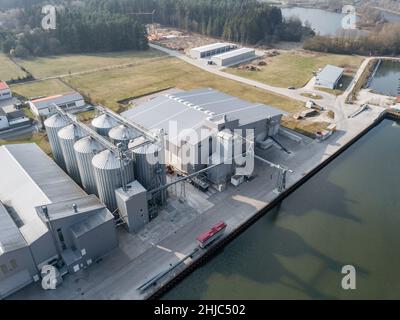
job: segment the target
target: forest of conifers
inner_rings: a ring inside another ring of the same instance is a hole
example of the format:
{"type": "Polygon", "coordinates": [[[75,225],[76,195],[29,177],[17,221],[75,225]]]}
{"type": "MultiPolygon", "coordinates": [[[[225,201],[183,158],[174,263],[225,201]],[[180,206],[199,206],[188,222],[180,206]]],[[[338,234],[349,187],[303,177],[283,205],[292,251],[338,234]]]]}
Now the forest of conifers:
{"type": "Polygon", "coordinates": [[[263,43],[269,43],[282,40],[291,41],[299,41],[305,36],[310,34],[311,30],[302,26],[298,20],[283,21],[281,9],[253,0],[90,0],[80,1],[58,0],[53,2],[57,8],[57,28],[48,32],[40,28],[43,16],[41,12],[42,0],[3,0],[0,7],[0,44],[3,52],[18,56],[36,56],[61,53],[131,50],[142,50],[147,48],[145,24],[152,22],[151,15],[133,15],[129,13],[148,12],[155,10],[154,21],[163,25],[216,37],[229,41],[252,44],[263,43]]]}

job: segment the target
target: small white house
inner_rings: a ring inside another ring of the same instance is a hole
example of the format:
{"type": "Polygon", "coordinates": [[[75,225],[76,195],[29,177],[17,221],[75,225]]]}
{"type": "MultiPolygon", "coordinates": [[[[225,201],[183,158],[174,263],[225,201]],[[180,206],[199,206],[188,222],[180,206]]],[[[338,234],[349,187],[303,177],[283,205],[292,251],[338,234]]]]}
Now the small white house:
{"type": "Polygon", "coordinates": [[[12,98],[12,94],[10,89],[6,82],[0,81],[0,100],[4,100],[12,98]]]}
{"type": "Polygon", "coordinates": [[[47,116],[54,113],[55,106],[60,107],[69,112],[78,111],[84,108],[85,106],[84,98],[80,94],[76,92],[71,92],[64,94],[56,95],[29,101],[29,105],[32,112],[37,116],[47,116]]]}

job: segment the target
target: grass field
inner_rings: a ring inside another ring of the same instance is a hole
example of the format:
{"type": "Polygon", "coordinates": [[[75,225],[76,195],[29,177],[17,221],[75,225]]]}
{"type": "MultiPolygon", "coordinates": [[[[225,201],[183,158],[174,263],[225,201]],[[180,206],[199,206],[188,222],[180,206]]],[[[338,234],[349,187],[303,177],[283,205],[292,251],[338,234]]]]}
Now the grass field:
{"type": "Polygon", "coordinates": [[[11,80],[12,79],[16,79],[19,77],[25,77],[23,76],[27,75],[6,56],[2,53],[0,53],[0,80],[5,81],[11,80]]]}
{"type": "Polygon", "coordinates": [[[51,148],[49,142],[48,142],[46,134],[42,133],[33,133],[28,135],[22,136],[17,139],[3,140],[0,139],[0,145],[10,144],[31,143],[36,143],[46,154],[51,156],[51,148]]]}
{"type": "Polygon", "coordinates": [[[265,66],[259,66],[260,71],[252,71],[235,68],[226,68],[226,72],[259,81],[267,84],[279,87],[288,87],[292,86],[297,88],[302,87],[310,80],[314,72],[328,64],[330,64],[345,68],[347,74],[351,74],[355,72],[362,62],[363,58],[358,56],[338,55],[330,54],[305,55],[297,53],[281,53],[281,54],[271,58],[271,61],[265,66]]]}
{"type": "Polygon", "coordinates": [[[11,87],[12,91],[28,99],[41,96],[45,96],[64,93],[72,91],[73,90],[59,80],[55,79],[50,80],[40,81],[35,82],[15,85],[11,87]]]}
{"type": "Polygon", "coordinates": [[[60,56],[41,57],[25,60],[19,59],[17,62],[34,75],[37,79],[54,76],[65,75],[72,73],[82,72],[96,69],[109,67],[115,65],[119,65],[141,63],[145,63],[154,59],[160,58],[166,55],[158,51],[151,49],[147,51],[137,51],[119,52],[107,53],[85,54],[59,55],[60,56]]]}
{"type": "Polygon", "coordinates": [[[267,92],[266,91],[242,84],[210,74],[175,58],[168,57],[160,61],[153,61],[150,63],[142,63],[132,67],[120,69],[104,71],[82,75],[72,76],[64,79],[73,87],[77,89],[82,93],[89,97],[95,102],[103,104],[119,112],[125,107],[117,103],[117,101],[150,93],[170,87],[176,87],[185,90],[206,87],[210,87],[229,94],[254,102],[268,104],[282,109],[288,112],[296,112],[302,108],[303,104],[299,102],[267,92]]]}

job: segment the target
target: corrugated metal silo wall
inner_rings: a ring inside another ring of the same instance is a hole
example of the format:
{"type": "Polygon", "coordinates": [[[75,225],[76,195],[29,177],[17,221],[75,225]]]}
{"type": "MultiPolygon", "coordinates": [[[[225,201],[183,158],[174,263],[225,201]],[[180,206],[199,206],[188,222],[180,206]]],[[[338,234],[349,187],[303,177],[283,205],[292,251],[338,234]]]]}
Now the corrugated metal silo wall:
{"type": "Polygon", "coordinates": [[[64,170],[66,170],[66,167],[63,154],[58,136],[58,131],[62,128],[51,127],[45,126],[50,145],[52,150],[53,156],[57,164],[64,170]]]}
{"type": "MultiPolygon", "coordinates": [[[[112,213],[117,209],[117,205],[115,193],[115,190],[122,186],[121,173],[120,168],[112,169],[101,169],[93,166],[98,193],[99,198],[107,207],[112,213]]],[[[127,182],[134,181],[134,176],[132,162],[129,162],[125,167],[125,174],[127,178],[127,182]]]]}
{"type": "Polygon", "coordinates": [[[78,137],[77,137],[73,139],[66,139],[59,137],[59,139],[62,151],[64,158],[66,169],[69,175],[73,180],[79,184],[81,184],[81,177],[79,169],[75,152],[74,147],[75,142],[80,138],[78,137]]]}
{"type": "MultiPolygon", "coordinates": [[[[155,161],[151,161],[151,164],[148,159],[155,160],[154,149],[150,148],[151,152],[147,147],[142,147],[134,151],[135,167],[135,171],[136,179],[149,191],[159,187],[166,184],[166,174],[165,165],[159,163],[155,161]]],[[[166,198],[166,189],[161,194],[157,196],[157,200],[163,202],[166,198]]]]}
{"type": "MultiPolygon", "coordinates": [[[[94,194],[98,196],[98,192],[96,182],[94,171],[92,164],[92,160],[96,153],[92,150],[90,141],[91,140],[87,141],[88,147],[87,145],[88,150],[84,152],[78,152],[76,149],[75,151],[78,167],[80,173],[82,185],[85,190],[88,194],[94,194]]],[[[102,149],[98,149],[97,153],[102,151],[102,149]]]]}

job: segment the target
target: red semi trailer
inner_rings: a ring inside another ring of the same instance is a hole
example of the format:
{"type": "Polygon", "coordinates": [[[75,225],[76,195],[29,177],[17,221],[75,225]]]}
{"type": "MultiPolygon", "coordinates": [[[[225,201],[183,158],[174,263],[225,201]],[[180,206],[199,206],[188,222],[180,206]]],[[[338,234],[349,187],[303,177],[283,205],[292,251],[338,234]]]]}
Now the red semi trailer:
{"type": "Polygon", "coordinates": [[[211,244],[213,242],[220,237],[221,237],[225,230],[227,225],[224,221],[220,221],[209,229],[197,237],[196,239],[200,247],[200,248],[204,248],[211,244]]]}

